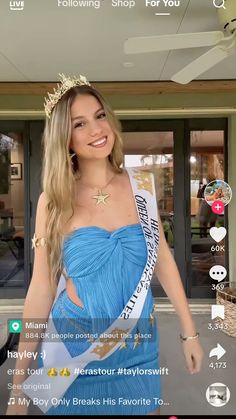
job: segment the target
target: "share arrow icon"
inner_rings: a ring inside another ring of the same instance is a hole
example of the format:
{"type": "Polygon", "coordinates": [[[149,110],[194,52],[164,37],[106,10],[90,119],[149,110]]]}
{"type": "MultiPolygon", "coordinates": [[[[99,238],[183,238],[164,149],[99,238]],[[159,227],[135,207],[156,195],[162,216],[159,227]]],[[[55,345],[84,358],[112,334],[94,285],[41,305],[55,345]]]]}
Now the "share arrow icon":
{"type": "Polygon", "coordinates": [[[210,352],[209,357],[217,356],[217,360],[218,360],[223,357],[226,352],[226,350],[218,343],[217,342],[217,347],[213,348],[210,352]]]}

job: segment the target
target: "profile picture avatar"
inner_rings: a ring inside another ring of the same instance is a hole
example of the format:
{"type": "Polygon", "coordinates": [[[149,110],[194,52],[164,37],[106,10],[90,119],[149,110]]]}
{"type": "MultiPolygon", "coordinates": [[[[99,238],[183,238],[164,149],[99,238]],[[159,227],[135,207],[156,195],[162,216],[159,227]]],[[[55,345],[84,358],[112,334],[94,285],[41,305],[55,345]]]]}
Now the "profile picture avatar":
{"type": "Polygon", "coordinates": [[[232,191],[229,185],[225,181],[221,180],[214,180],[207,185],[204,192],[204,197],[207,203],[211,206],[216,201],[221,201],[224,205],[224,206],[228,205],[231,200],[232,196],[232,191]]]}

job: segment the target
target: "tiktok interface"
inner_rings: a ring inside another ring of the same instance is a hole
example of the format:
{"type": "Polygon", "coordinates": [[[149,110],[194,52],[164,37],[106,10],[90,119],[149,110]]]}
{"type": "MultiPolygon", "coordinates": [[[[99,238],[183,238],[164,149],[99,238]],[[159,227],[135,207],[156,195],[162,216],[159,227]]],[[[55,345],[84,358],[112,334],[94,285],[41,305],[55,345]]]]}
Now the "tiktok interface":
{"type": "Polygon", "coordinates": [[[236,308],[236,199],[236,113],[235,106],[236,84],[236,0],[2,0],[0,6],[0,244],[0,415],[128,415],[159,414],[172,419],[190,415],[211,416],[236,414],[235,370],[236,308]],[[54,241],[54,252],[50,239],[63,219],[62,214],[68,202],[73,178],[76,204],[68,235],[54,241]],[[54,221],[47,225],[52,234],[49,238],[36,236],[43,223],[36,223],[39,197],[46,189],[51,199],[47,208],[54,221]],[[46,256],[60,269],[55,294],[50,300],[46,256]],[[80,107],[74,119],[71,115],[73,105],[89,97],[89,106],[80,107]],[[204,353],[200,371],[197,371],[201,347],[204,353]],[[74,88],[79,95],[68,98],[74,88]],[[103,169],[105,182],[98,178],[103,169]],[[91,168],[84,177],[83,169],[87,167],[91,168]],[[107,176],[113,169],[114,179],[107,176]],[[76,170],[83,175],[74,177],[76,170]],[[189,320],[188,307],[194,326],[189,320]],[[113,140],[115,145],[107,152],[113,140]],[[43,157],[49,155],[46,165],[43,157]],[[173,259],[178,269],[173,268],[173,259]],[[60,249],[60,259],[56,261],[60,249]]]}

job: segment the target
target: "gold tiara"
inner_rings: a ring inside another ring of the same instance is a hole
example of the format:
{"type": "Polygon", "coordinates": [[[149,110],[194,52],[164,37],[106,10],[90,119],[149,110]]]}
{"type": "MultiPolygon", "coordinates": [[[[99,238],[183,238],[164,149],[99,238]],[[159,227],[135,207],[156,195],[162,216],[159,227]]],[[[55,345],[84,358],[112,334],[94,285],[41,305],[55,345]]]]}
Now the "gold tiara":
{"type": "Polygon", "coordinates": [[[54,93],[48,93],[48,98],[45,98],[45,102],[44,104],[46,116],[50,119],[50,116],[53,109],[58,102],[61,98],[67,91],[73,87],[80,85],[86,85],[91,86],[91,85],[88,81],[85,76],[81,75],[77,78],[66,77],[64,74],[59,74],[60,80],[60,84],[57,84],[57,88],[55,89],[54,87],[54,93]]]}

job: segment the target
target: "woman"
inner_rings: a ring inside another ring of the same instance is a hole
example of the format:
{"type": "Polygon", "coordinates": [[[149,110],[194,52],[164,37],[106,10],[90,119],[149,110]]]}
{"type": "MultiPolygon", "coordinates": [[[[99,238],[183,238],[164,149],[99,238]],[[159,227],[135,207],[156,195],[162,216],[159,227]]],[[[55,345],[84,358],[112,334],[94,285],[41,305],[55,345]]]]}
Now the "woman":
{"type": "Polygon", "coordinates": [[[207,202],[214,201],[215,201],[222,198],[223,197],[224,197],[223,189],[220,187],[216,189],[212,194],[212,195],[209,194],[208,196],[206,193],[206,198],[205,198],[207,202]]]}
{"type": "MultiPolygon", "coordinates": [[[[38,202],[34,240],[35,254],[33,275],[25,303],[23,318],[48,319],[50,311],[57,331],[63,333],[70,331],[90,332],[91,339],[70,340],[63,342],[72,357],[80,356],[93,342],[92,332],[102,333],[119,315],[138,284],[147,260],[147,251],[128,173],[122,168],[122,143],[119,125],[112,111],[100,94],[81,76],[76,80],[62,76],[61,84],[46,104],[47,121],[44,134],[43,191],[38,202]],[[66,285],[53,304],[58,281],[63,271],[66,275],[66,285]]],[[[88,365],[97,372],[99,365],[108,374],[79,375],[65,392],[64,398],[69,401],[67,406],[58,405],[50,408],[47,414],[83,414],[108,415],[112,414],[133,415],[138,414],[159,415],[159,406],[155,401],[161,397],[159,375],[153,374],[129,375],[128,371],[138,367],[147,371],[156,371],[158,367],[158,333],[153,324],[153,300],[149,287],[140,317],[134,329],[137,333],[126,338],[118,349],[101,362],[93,362],[88,365]],[[150,339],[139,339],[140,332],[149,332],[150,339]],[[70,402],[75,399],[87,401],[83,404],[70,402]],[[126,372],[118,373],[120,367],[126,368],[126,372]],[[87,400],[95,400],[92,405],[87,400]],[[125,398],[132,402],[125,403],[125,398]],[[136,403],[131,400],[141,401],[136,403]]],[[[175,307],[180,319],[182,329],[181,334],[186,364],[191,373],[199,372],[202,359],[202,351],[189,309],[177,268],[166,243],[160,221],[158,260],[155,270],[161,284],[175,307]]],[[[18,350],[36,351],[38,342],[21,343],[18,350]]],[[[26,370],[30,363],[25,360],[17,363],[16,367],[26,370]]],[[[8,413],[25,411],[24,407],[15,406],[8,409],[8,413]]],[[[14,383],[22,383],[26,375],[14,378],[14,383]]],[[[51,368],[51,375],[58,373],[51,368]]],[[[72,373],[65,368],[65,375],[72,373]]]]}

